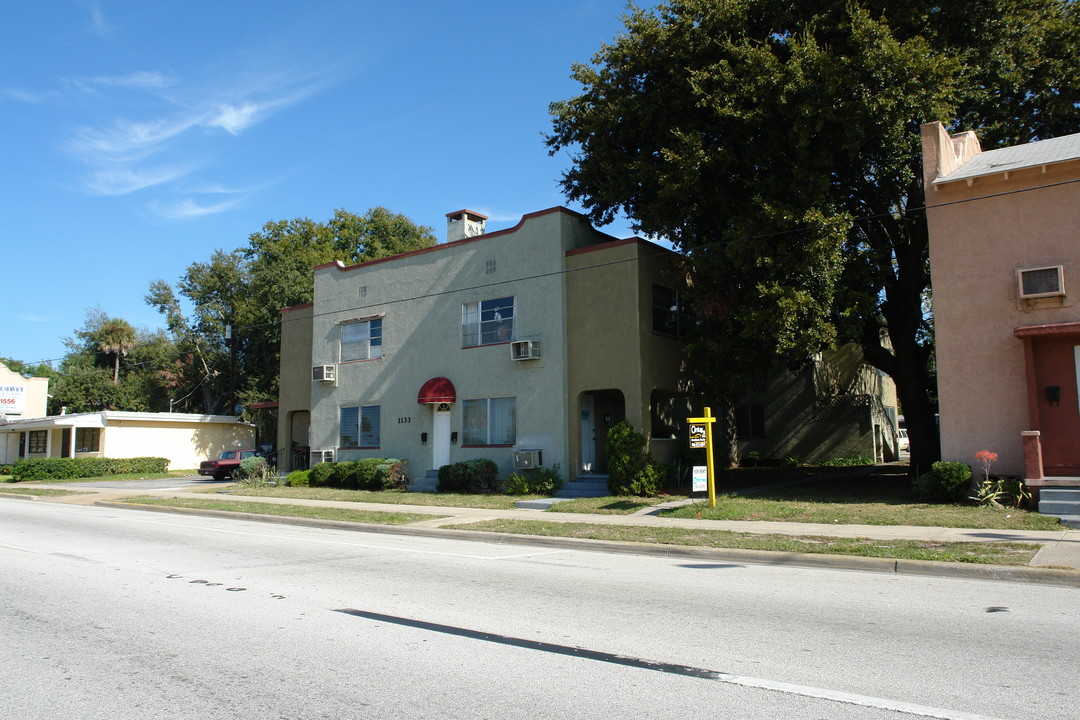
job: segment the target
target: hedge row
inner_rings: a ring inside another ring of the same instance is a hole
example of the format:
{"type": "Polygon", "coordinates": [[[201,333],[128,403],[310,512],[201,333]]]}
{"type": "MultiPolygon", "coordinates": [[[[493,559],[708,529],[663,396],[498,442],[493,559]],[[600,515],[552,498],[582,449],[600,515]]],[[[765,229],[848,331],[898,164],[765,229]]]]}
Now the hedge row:
{"type": "Polygon", "coordinates": [[[320,486],[356,490],[377,490],[402,489],[407,485],[406,460],[391,458],[366,458],[361,460],[330,463],[319,463],[312,467],[307,477],[309,485],[316,488],[320,486]]]}
{"type": "Polygon", "coordinates": [[[13,482],[53,479],[79,479],[124,474],[145,473],[150,474],[166,472],[170,461],[166,458],[156,457],[124,458],[119,459],[94,457],[92,458],[34,458],[17,460],[12,467],[12,478],[13,482]]]}

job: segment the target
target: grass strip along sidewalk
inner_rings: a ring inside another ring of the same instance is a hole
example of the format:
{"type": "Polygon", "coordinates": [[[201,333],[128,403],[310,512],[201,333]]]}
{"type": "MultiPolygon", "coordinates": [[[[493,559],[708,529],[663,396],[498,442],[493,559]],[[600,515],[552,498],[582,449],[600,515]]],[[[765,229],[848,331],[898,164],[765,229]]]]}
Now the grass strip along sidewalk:
{"type": "Polygon", "coordinates": [[[398,525],[448,517],[443,515],[371,511],[342,508],[278,504],[211,499],[138,496],[117,501],[127,504],[222,511],[286,517],[291,517],[375,524],[398,525]]]}
{"type": "Polygon", "coordinates": [[[810,536],[797,536],[743,533],[733,531],[609,525],[603,524],[550,522],[530,520],[500,519],[453,526],[455,530],[468,530],[511,534],[590,539],[617,542],[632,542],[697,547],[770,551],[792,553],[841,555],[897,559],[1006,565],[1026,565],[1041,547],[1036,543],[1006,543],[946,542],[810,536]]]}
{"type": "Polygon", "coordinates": [[[81,495],[91,494],[93,491],[77,491],[58,489],[32,488],[4,485],[0,485],[0,494],[11,494],[41,496],[58,496],[81,495]]]}
{"type": "MultiPolygon", "coordinates": [[[[654,527],[637,527],[528,520],[504,519],[454,525],[454,529],[522,535],[576,538],[698,547],[759,550],[780,552],[843,555],[899,559],[1008,565],[1026,565],[1039,549],[1039,545],[1027,543],[974,543],[801,536],[764,535],[726,531],[654,527]]],[[[149,497],[143,496],[121,501],[130,504],[203,509],[255,514],[385,524],[402,524],[444,517],[437,515],[383,512],[210,499],[149,497]]]]}

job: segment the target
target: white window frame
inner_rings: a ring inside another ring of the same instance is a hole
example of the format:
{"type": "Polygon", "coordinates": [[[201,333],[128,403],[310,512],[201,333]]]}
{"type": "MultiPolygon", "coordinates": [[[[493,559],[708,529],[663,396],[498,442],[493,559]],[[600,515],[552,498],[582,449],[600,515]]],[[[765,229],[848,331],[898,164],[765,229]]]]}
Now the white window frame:
{"type": "Polygon", "coordinates": [[[491,398],[467,399],[463,401],[463,446],[513,446],[516,442],[516,397],[498,397],[491,398]],[[509,410],[509,418],[502,414],[509,410]]]}
{"type": "Polygon", "coordinates": [[[517,313],[515,296],[507,296],[462,304],[462,347],[472,347],[508,343],[516,339],[516,321],[517,313]]]}
{"type": "Polygon", "coordinates": [[[381,406],[377,405],[359,406],[342,406],[339,410],[339,447],[346,448],[379,448],[381,440],[381,406]],[[363,430],[366,422],[369,430],[363,430]]]}
{"type": "Polygon", "coordinates": [[[382,316],[353,320],[341,323],[340,330],[340,348],[339,352],[340,362],[351,362],[382,358],[382,316]]]}

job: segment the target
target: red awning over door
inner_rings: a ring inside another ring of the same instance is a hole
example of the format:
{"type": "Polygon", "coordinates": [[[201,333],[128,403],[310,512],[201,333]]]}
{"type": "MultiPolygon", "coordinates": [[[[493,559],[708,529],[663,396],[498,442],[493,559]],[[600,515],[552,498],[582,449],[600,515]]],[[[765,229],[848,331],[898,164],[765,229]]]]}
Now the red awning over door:
{"type": "Polygon", "coordinates": [[[431,379],[424,383],[419,392],[418,399],[418,404],[431,404],[454,403],[456,400],[456,391],[451,381],[444,377],[437,377],[431,379]]]}

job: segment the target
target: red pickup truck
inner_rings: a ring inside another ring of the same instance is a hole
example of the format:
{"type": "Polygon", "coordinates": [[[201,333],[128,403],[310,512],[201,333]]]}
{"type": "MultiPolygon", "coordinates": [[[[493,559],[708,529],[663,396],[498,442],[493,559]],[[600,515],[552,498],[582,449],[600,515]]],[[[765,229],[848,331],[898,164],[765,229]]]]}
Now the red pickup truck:
{"type": "Polygon", "coordinates": [[[233,472],[238,469],[243,459],[262,454],[257,449],[242,449],[240,450],[225,450],[218,459],[201,462],[198,472],[199,475],[210,476],[219,481],[232,478],[233,472]]]}

